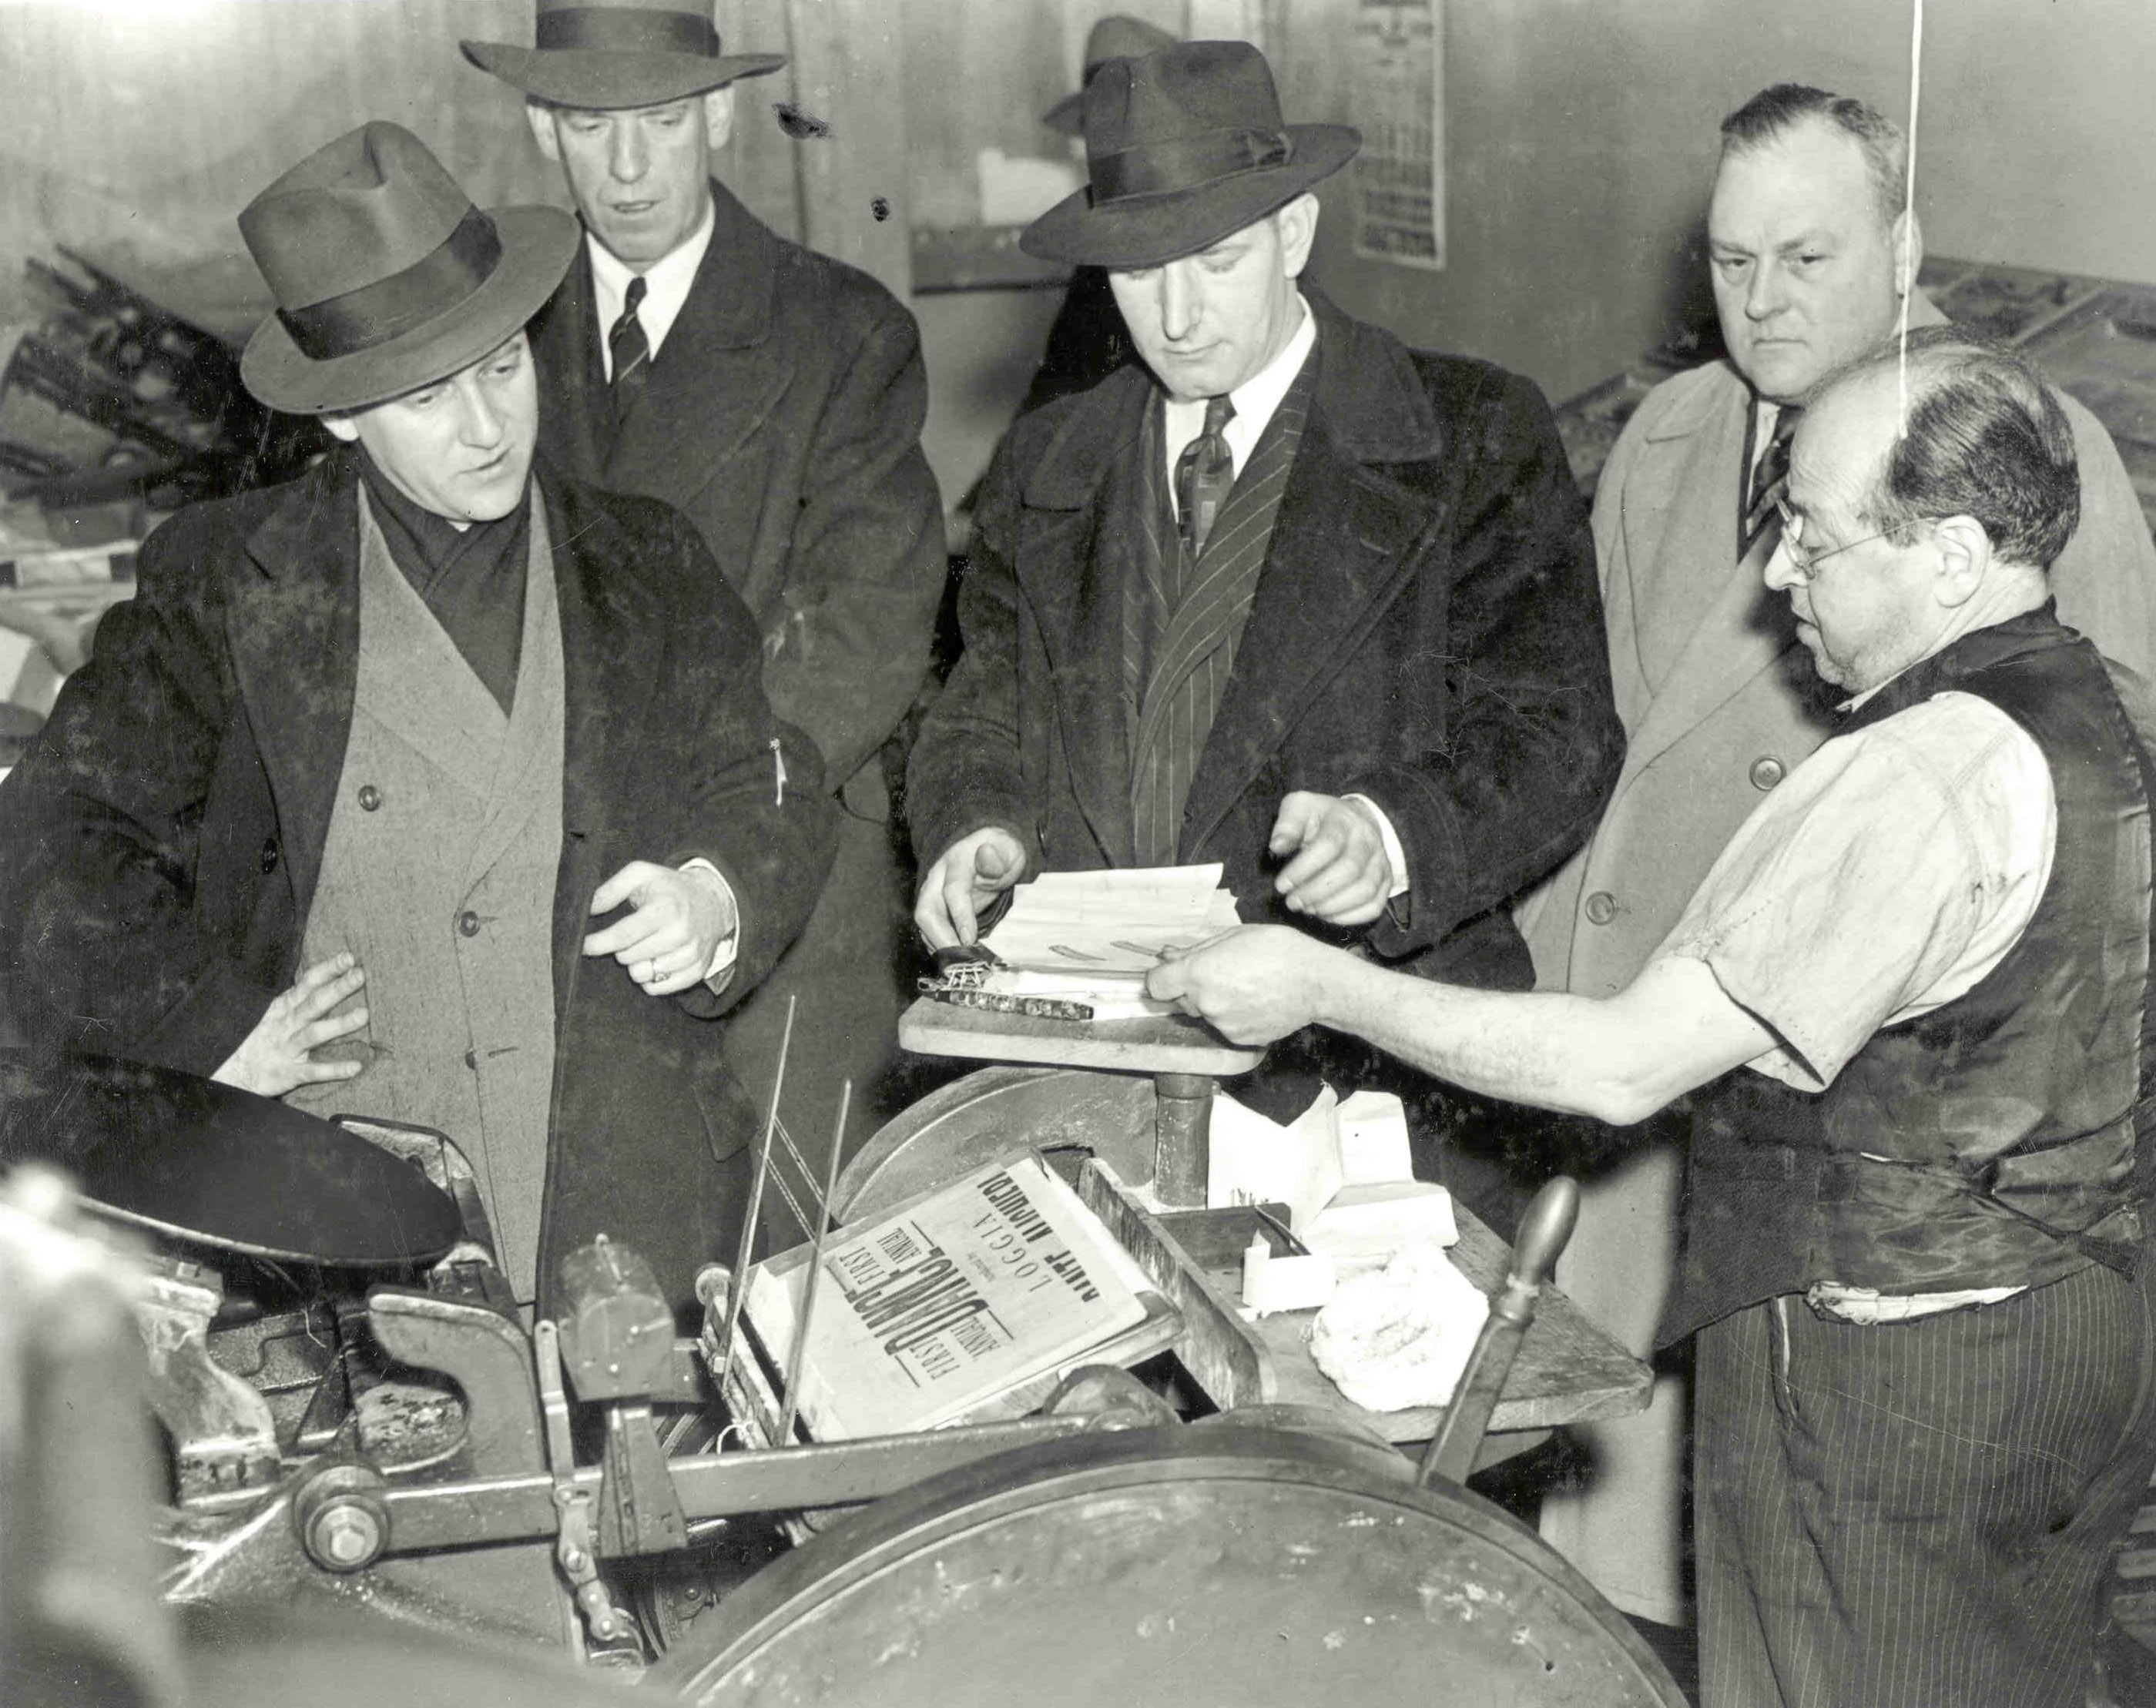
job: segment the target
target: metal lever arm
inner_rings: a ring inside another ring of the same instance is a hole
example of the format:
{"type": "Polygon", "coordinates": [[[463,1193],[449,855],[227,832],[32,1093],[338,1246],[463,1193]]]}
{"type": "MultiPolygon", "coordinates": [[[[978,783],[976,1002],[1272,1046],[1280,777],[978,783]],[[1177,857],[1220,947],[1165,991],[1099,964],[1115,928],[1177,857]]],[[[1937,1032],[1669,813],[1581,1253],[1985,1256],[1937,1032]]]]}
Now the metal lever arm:
{"type": "Polygon", "coordinates": [[[1469,1472],[1522,1341],[1532,1321],[1541,1285],[1549,1277],[1575,1226],[1579,1199],[1579,1184],[1569,1177],[1558,1176],[1538,1191],[1522,1218],[1507,1276],[1460,1376],[1450,1404],[1426,1449],[1418,1472],[1418,1481],[1425,1487],[1439,1479],[1462,1483],[1469,1472]]]}

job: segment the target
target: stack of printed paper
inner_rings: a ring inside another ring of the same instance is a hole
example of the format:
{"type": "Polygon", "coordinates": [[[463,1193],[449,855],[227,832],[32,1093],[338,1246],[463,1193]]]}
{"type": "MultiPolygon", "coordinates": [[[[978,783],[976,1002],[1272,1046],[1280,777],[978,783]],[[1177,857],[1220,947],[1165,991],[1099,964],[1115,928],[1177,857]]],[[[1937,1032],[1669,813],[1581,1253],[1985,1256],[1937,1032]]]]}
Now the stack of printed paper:
{"type": "Polygon", "coordinates": [[[1176,1012],[1144,995],[1143,979],[1166,947],[1193,946],[1239,924],[1233,895],[1219,887],[1223,867],[1216,864],[1183,867],[1048,874],[1017,887],[1010,909],[982,941],[999,963],[983,979],[981,988],[1003,994],[1084,1004],[1096,1019],[1133,1018],[1176,1012]]]}

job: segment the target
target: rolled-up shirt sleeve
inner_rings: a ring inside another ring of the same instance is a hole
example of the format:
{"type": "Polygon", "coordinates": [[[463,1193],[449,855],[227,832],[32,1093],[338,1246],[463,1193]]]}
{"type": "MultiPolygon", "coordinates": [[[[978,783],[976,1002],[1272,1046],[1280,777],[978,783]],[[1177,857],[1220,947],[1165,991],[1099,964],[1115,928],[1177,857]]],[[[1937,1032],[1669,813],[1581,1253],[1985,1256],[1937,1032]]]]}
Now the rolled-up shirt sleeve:
{"type": "Polygon", "coordinates": [[[1727,996],[1774,1032],[1782,1046],[1748,1065],[1800,1089],[1822,1090],[1874,1033],[1962,995],[1996,966],[2029,923],[2049,879],[2057,814],[2049,770],[2035,742],[2004,712],[1975,695],[1948,692],[1823,746],[1785,778],[1726,847],[1658,952],[1703,961],[1727,996]]]}

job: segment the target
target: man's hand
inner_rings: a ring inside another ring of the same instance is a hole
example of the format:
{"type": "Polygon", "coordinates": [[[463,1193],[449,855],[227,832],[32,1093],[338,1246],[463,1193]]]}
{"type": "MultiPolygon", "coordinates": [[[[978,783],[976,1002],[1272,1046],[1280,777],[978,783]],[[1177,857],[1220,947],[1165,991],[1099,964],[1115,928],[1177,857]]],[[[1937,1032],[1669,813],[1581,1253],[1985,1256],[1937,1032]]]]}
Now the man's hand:
{"type": "Polygon", "coordinates": [[[589,911],[596,916],[629,903],[632,912],[584,939],[581,951],[588,957],[612,956],[648,995],[669,997],[701,982],[721,941],[737,928],[737,910],[722,881],[700,869],[684,870],[643,860],[632,860],[603,883],[594,893],[589,911]]]}
{"type": "Polygon", "coordinates": [[[1268,1044],[1313,1022],[1321,1010],[1326,957],[1347,958],[1342,952],[1316,941],[1292,927],[1250,925],[1238,928],[1187,950],[1169,948],[1146,978],[1147,995],[1205,1019],[1231,1042],[1243,1046],[1268,1044]]]}
{"type": "Polygon", "coordinates": [[[1286,795],[1269,839],[1269,850],[1275,857],[1292,857],[1274,880],[1288,909],[1337,926],[1361,926],[1376,920],[1383,910],[1393,880],[1382,834],[1373,811],[1361,803],[1307,791],[1295,791],[1286,795]]]}
{"type": "Polygon", "coordinates": [[[951,844],[923,875],[913,916],[930,949],[944,949],[975,941],[980,910],[997,895],[1015,885],[1023,875],[1025,852],[1015,836],[1000,827],[990,827],[967,835],[951,844]]]}
{"type": "Polygon", "coordinates": [[[362,1005],[341,1016],[331,1017],[332,1009],[365,985],[365,972],[347,951],[304,968],[293,986],[273,999],[246,1039],[211,1075],[213,1080],[265,1096],[279,1096],[302,1085],[350,1079],[361,1073],[363,1064],[357,1059],[316,1060],[311,1054],[316,1048],[358,1031],[367,1023],[368,1010],[362,1005]]]}

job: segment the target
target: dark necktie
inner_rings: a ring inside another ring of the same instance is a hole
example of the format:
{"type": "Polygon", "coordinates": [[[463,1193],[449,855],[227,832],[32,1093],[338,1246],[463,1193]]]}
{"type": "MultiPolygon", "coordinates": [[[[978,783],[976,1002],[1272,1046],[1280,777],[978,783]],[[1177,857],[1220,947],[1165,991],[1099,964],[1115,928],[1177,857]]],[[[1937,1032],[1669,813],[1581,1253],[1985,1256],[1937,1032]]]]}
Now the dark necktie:
{"type": "Polygon", "coordinates": [[[1224,428],[1235,413],[1231,401],[1225,394],[1208,399],[1201,432],[1183,448],[1175,468],[1175,486],[1181,533],[1192,560],[1196,561],[1235,481],[1233,455],[1224,436],[1224,428]]]}
{"type": "Polygon", "coordinates": [[[1785,404],[1779,408],[1771,439],[1754,469],[1740,531],[1740,560],[1749,555],[1769,524],[1776,520],[1776,502],[1784,495],[1789,475],[1790,442],[1802,412],[1800,407],[1785,404]]]}
{"type": "Polygon", "coordinates": [[[622,313],[608,333],[608,346],[612,366],[611,394],[617,425],[624,419],[649,375],[651,350],[637,313],[648,290],[644,276],[634,274],[626,287],[622,313]]]}

